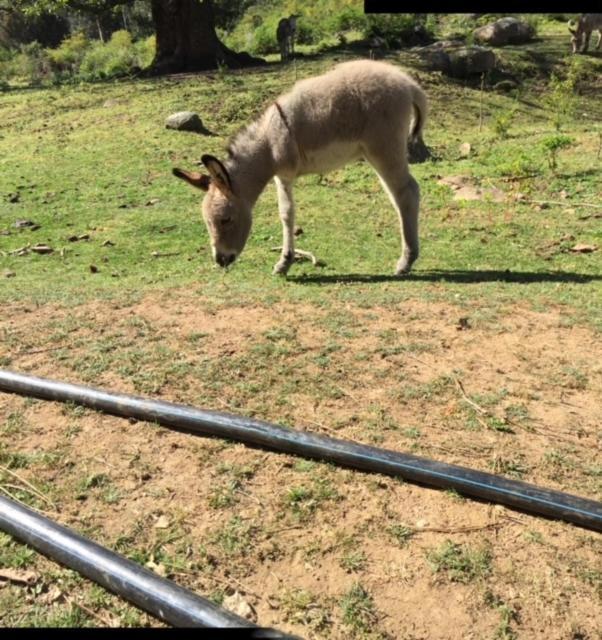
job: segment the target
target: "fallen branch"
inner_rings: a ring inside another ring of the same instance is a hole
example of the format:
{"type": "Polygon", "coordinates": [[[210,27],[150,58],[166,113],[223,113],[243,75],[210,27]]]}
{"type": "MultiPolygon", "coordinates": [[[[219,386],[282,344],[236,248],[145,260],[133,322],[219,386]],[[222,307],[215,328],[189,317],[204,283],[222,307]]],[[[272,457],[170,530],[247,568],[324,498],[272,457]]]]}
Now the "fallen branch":
{"type": "Polygon", "coordinates": [[[598,204],[585,202],[561,201],[535,200],[526,199],[522,199],[518,202],[536,204],[557,205],[569,207],[589,207],[593,208],[602,209],[602,204],[598,204]]]}

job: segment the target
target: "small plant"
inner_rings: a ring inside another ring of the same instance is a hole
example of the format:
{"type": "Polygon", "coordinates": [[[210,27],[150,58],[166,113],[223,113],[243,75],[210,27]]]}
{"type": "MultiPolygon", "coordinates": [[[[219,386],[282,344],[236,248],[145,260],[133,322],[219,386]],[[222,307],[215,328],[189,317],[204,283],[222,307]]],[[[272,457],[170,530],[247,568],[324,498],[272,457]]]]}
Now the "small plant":
{"type": "Polygon", "coordinates": [[[498,112],[494,117],[493,122],[493,126],[496,136],[501,139],[507,138],[510,126],[516,115],[516,108],[510,109],[498,112]]]}
{"type": "Polygon", "coordinates": [[[486,548],[476,550],[464,545],[460,545],[448,540],[438,549],[428,553],[427,558],[434,572],[446,572],[452,582],[468,583],[475,579],[488,576],[491,572],[491,552],[486,548]]]}
{"type": "Polygon", "coordinates": [[[372,629],[377,618],[376,612],[373,599],[360,583],[355,583],[341,600],[340,604],[343,611],[343,622],[356,631],[360,631],[366,632],[372,629]]]}
{"type": "Polygon", "coordinates": [[[388,530],[389,533],[395,540],[400,546],[405,546],[409,539],[414,535],[414,531],[410,528],[404,525],[396,524],[389,527],[388,530]]]}
{"type": "Polygon", "coordinates": [[[366,556],[363,551],[352,551],[343,556],[340,561],[340,566],[344,569],[349,573],[359,572],[365,568],[367,561],[366,556]]]}
{"type": "Polygon", "coordinates": [[[315,631],[322,630],[330,624],[330,620],[327,612],[320,606],[316,597],[308,591],[301,589],[296,589],[285,592],[281,597],[280,602],[284,612],[288,619],[308,626],[315,631]]]}
{"type": "Polygon", "coordinates": [[[557,167],[557,157],[558,151],[569,147],[575,140],[569,136],[561,134],[554,134],[556,135],[549,136],[543,139],[542,146],[547,155],[548,165],[551,170],[555,171],[557,167]]]}

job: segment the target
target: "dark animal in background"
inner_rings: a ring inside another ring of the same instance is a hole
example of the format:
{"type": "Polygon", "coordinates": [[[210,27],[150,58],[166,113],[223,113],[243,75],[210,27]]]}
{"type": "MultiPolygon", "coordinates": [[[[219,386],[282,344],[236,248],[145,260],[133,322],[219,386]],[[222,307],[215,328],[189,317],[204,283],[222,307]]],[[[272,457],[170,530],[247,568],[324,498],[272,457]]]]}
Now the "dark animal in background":
{"type": "Polygon", "coordinates": [[[282,18],[278,24],[276,34],[281,56],[281,62],[287,61],[294,56],[294,43],[297,31],[297,20],[300,16],[296,14],[293,14],[287,18],[282,18]]]}

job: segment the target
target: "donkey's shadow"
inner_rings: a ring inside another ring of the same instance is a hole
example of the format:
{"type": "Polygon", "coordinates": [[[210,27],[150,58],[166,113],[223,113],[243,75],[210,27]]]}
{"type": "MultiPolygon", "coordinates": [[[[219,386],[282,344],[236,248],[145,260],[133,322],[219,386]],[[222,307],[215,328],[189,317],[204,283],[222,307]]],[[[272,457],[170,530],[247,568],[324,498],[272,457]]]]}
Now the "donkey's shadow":
{"type": "Polygon", "coordinates": [[[568,272],[555,272],[549,271],[539,272],[512,271],[508,270],[441,270],[419,271],[403,276],[376,274],[316,274],[288,275],[286,280],[301,284],[336,284],[369,283],[413,281],[467,283],[499,282],[525,284],[547,282],[587,284],[591,282],[602,281],[602,275],[568,272]]]}

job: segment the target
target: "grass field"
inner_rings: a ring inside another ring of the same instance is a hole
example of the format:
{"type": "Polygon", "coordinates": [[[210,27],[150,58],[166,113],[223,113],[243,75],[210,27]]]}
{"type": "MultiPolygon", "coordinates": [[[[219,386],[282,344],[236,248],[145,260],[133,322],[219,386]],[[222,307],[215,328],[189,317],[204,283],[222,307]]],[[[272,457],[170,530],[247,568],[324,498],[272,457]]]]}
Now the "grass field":
{"type": "MultiPolygon", "coordinates": [[[[313,252],[326,265],[294,264],[287,279],[270,275],[281,239],[274,186],[269,185],[256,206],[253,234],[239,261],[226,272],[213,265],[196,193],[170,175],[173,165],[192,169],[202,153],[222,154],[228,137],[295,81],[361,54],[350,48],[256,70],[12,91],[0,95],[0,367],[232,412],[494,472],[595,499],[602,499],[600,400],[602,396],[602,120],[600,55],[580,56],[578,93],[551,87],[550,71],[566,74],[571,64],[564,27],[549,25],[534,46],[498,49],[504,70],[523,75],[518,89],[507,93],[426,72],[409,51],[386,57],[416,74],[429,96],[432,110],[424,137],[437,159],[411,168],[421,187],[421,256],[412,275],[399,280],[392,275],[399,252],[398,220],[370,167],[361,162],[330,174],[300,178],[296,191],[300,248],[313,252]],[[196,109],[214,137],[165,130],[164,120],[172,111],[196,109]],[[483,189],[477,200],[455,199],[450,176],[467,189],[483,189]],[[550,150],[560,134],[569,138],[553,159],[550,150]],[[40,243],[54,249],[40,255],[30,249],[40,243]],[[470,156],[462,157],[460,144],[471,144],[470,156]]],[[[5,395],[0,398],[0,490],[222,604],[236,591],[253,607],[257,622],[311,638],[598,638],[602,632],[601,535],[440,491],[217,440],[197,438],[72,407],[5,395]]],[[[0,533],[0,620],[4,626],[157,625],[156,621],[0,533]],[[2,580],[2,569],[12,568],[23,580],[2,580]]]]}

